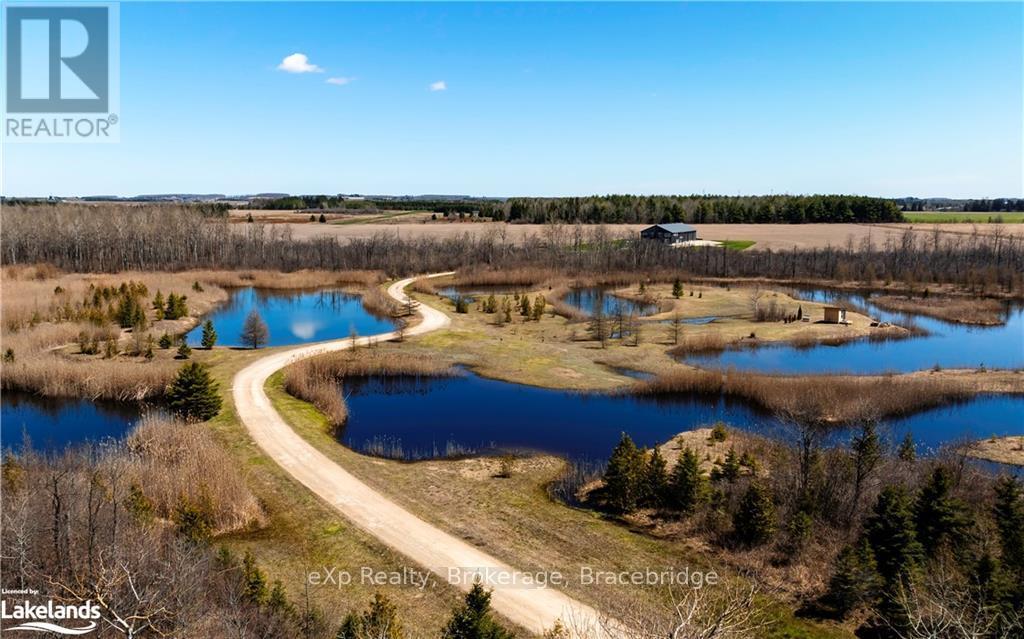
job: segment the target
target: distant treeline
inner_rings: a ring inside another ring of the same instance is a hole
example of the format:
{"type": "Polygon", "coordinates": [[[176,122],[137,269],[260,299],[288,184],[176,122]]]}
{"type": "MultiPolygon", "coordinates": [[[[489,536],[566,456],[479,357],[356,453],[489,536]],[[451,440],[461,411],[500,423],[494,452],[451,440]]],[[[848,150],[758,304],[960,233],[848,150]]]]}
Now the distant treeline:
{"type": "Polygon", "coordinates": [[[407,210],[426,211],[445,214],[457,213],[468,214],[479,214],[485,201],[481,200],[406,199],[355,199],[338,196],[314,195],[291,196],[269,199],[258,199],[251,201],[247,208],[265,210],[349,210],[354,211],[407,210]]]}
{"type": "Polygon", "coordinates": [[[527,223],[658,223],[679,222],[702,223],[820,223],[897,222],[902,220],[900,208],[894,201],[880,198],[840,195],[790,196],[786,195],[737,197],[692,195],[686,196],[647,196],[617,195],[552,198],[513,198],[506,200],[468,199],[449,200],[431,199],[371,199],[357,200],[321,195],[308,195],[253,201],[251,208],[283,210],[330,209],[401,209],[478,215],[500,221],[527,223]]]}
{"type": "Polygon", "coordinates": [[[997,198],[993,199],[969,200],[963,205],[963,211],[968,212],[1007,212],[1024,211],[1024,199],[997,198]]]}
{"type": "Polygon", "coordinates": [[[43,217],[35,207],[3,207],[2,264],[50,263],[67,270],[82,272],[115,272],[125,270],[176,270],[194,268],[260,268],[290,271],[306,268],[383,271],[390,276],[457,269],[474,270],[550,269],[572,276],[600,277],[616,273],[647,273],[687,277],[762,277],[796,281],[828,279],[869,283],[902,282],[923,288],[935,283],[951,283],[975,289],[1024,295],[1024,238],[1005,234],[928,234],[909,231],[880,245],[866,241],[821,248],[734,251],[719,247],[672,248],[661,243],[637,241],[606,226],[551,225],[544,232],[513,243],[499,230],[477,236],[467,234],[445,238],[405,238],[389,232],[366,238],[319,237],[304,241],[292,240],[288,227],[256,224],[230,225],[225,219],[206,217],[192,208],[164,206],[63,206],[54,207],[43,217]]]}
{"type": "Polygon", "coordinates": [[[497,220],[536,223],[566,222],[599,223],[658,223],[681,222],[694,223],[823,223],[892,222],[902,221],[902,214],[894,202],[880,198],[840,195],[728,197],[720,196],[650,196],[610,195],[575,198],[515,198],[492,205],[482,213],[497,220]]]}

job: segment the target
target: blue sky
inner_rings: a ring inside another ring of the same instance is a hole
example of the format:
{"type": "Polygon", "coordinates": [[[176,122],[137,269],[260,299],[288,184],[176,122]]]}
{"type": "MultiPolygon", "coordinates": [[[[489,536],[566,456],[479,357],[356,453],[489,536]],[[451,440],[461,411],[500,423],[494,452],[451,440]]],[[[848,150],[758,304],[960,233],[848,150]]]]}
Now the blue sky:
{"type": "Polygon", "coordinates": [[[433,193],[492,195],[565,195],[603,193],[842,193],[963,197],[1024,196],[1022,184],[1022,4],[893,3],[477,4],[122,3],[120,10],[120,144],[7,144],[3,165],[5,195],[135,194],[172,192],[433,193]],[[291,73],[278,67],[294,53],[290,67],[291,73]]]}

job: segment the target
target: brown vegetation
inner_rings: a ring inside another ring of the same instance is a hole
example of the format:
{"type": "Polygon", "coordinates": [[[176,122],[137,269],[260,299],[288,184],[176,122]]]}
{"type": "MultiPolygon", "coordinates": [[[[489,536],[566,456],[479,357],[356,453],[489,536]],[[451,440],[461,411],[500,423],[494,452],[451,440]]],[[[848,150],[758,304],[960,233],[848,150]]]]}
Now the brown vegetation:
{"type": "Polygon", "coordinates": [[[981,325],[999,325],[1005,322],[1006,306],[1001,302],[995,299],[940,296],[910,296],[881,295],[870,298],[872,302],[881,308],[892,311],[924,315],[951,322],[981,325]]]}
{"type": "Polygon", "coordinates": [[[963,451],[968,456],[980,459],[1024,467],[1024,436],[1007,436],[1005,437],[993,437],[976,441],[964,446],[963,451]]]}
{"type": "Polygon", "coordinates": [[[387,375],[440,376],[453,374],[450,366],[437,360],[420,357],[397,350],[369,348],[330,353],[303,360],[286,368],[284,374],[284,387],[289,394],[309,402],[326,415],[334,428],[343,425],[347,418],[347,410],[342,394],[341,385],[346,377],[364,377],[374,375],[387,375]]]}
{"type": "Polygon", "coordinates": [[[659,395],[677,393],[722,394],[744,398],[794,421],[812,421],[816,423],[845,423],[906,414],[969,397],[967,386],[952,379],[934,379],[922,377],[821,375],[815,376],[780,376],[730,371],[726,372],[695,369],[681,369],[639,384],[629,391],[642,395],[659,395]]]}
{"type": "Polygon", "coordinates": [[[602,226],[572,229],[572,234],[557,226],[519,244],[511,244],[498,233],[437,239],[396,237],[392,232],[344,240],[322,236],[303,241],[293,240],[287,225],[245,224],[242,232],[233,231],[225,218],[207,217],[191,208],[167,206],[80,206],[63,204],[44,207],[6,206],[3,211],[4,240],[3,263],[9,265],[45,262],[76,271],[100,271],[215,268],[381,270],[390,275],[458,269],[486,264],[495,272],[525,268],[556,269],[574,277],[610,272],[671,270],[689,277],[764,277],[789,280],[858,281],[870,286],[897,281],[911,286],[921,282],[949,283],[976,294],[1024,295],[1024,237],[1003,233],[965,235],[905,233],[887,237],[881,246],[867,236],[860,244],[774,252],[760,250],[732,251],[715,246],[679,250],[659,243],[635,241],[635,234],[617,234],[602,226]]]}

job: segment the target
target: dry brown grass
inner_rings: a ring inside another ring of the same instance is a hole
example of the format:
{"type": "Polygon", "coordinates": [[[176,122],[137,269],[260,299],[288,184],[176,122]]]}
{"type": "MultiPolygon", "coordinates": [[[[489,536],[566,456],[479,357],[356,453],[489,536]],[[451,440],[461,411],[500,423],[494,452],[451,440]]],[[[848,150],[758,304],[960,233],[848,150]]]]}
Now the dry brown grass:
{"type": "Polygon", "coordinates": [[[57,354],[48,353],[31,358],[18,360],[2,366],[2,388],[6,390],[20,390],[50,397],[77,397],[91,399],[106,399],[122,401],[139,401],[160,397],[180,367],[180,363],[168,358],[159,359],[151,362],[127,362],[122,359],[104,359],[98,356],[74,361],[57,354]]]}
{"type": "Polygon", "coordinates": [[[999,325],[1004,323],[1005,306],[996,299],[952,297],[921,297],[886,295],[871,297],[872,302],[882,308],[892,311],[924,315],[951,322],[980,325],[999,325]]]}
{"type": "Polygon", "coordinates": [[[1024,436],[1007,436],[1005,437],[994,437],[977,441],[967,445],[963,449],[965,454],[975,458],[1024,467],[1024,436]]]}
{"type": "Polygon", "coordinates": [[[139,486],[153,507],[154,515],[170,520],[180,500],[184,497],[190,504],[207,504],[213,517],[214,535],[256,528],[265,524],[265,515],[259,502],[247,486],[246,481],[229,455],[214,439],[208,428],[201,424],[189,424],[161,416],[145,416],[127,437],[126,448],[130,454],[124,473],[128,481],[139,486]]]}
{"type": "Polygon", "coordinates": [[[372,375],[396,375],[439,376],[453,374],[449,364],[396,350],[369,348],[331,353],[303,360],[286,368],[284,374],[284,387],[289,394],[313,404],[328,417],[333,428],[344,424],[347,417],[347,408],[342,397],[341,384],[346,377],[360,377],[372,375]]]}
{"type": "Polygon", "coordinates": [[[366,286],[378,284],[384,280],[381,272],[361,270],[344,271],[316,270],[308,269],[289,272],[255,270],[221,271],[206,270],[186,272],[198,281],[224,287],[254,286],[259,288],[278,289],[296,289],[355,284],[366,286]]]}
{"type": "Polygon", "coordinates": [[[730,371],[726,372],[695,369],[683,369],[637,385],[631,392],[654,395],[680,393],[721,394],[744,398],[793,421],[809,423],[845,423],[906,414],[966,398],[971,394],[968,386],[954,379],[935,379],[923,377],[822,375],[814,376],[778,376],[730,371]]]}

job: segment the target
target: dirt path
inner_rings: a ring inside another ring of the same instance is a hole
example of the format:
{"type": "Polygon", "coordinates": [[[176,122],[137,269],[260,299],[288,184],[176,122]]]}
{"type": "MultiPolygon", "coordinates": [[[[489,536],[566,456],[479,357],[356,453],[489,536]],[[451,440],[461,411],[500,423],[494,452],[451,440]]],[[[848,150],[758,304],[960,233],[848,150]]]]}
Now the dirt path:
{"type": "MultiPolygon", "coordinates": [[[[529,587],[531,578],[419,518],[356,478],[296,434],[273,408],[263,386],[273,373],[294,362],[323,353],[348,349],[352,346],[352,338],[299,347],[267,356],[249,365],[236,375],[233,382],[233,397],[238,415],[260,447],[287,472],[352,522],[390,547],[449,583],[468,591],[478,574],[485,585],[493,589],[492,605],[500,614],[523,628],[539,634],[553,626],[560,619],[581,630],[576,633],[580,637],[602,637],[608,634],[593,631],[601,625],[597,611],[552,588],[529,587]]],[[[423,321],[405,331],[407,335],[417,335],[443,328],[449,324],[449,318],[441,311],[422,305],[418,308],[423,321]]],[[[388,287],[388,295],[402,302],[406,300],[404,289],[417,278],[408,278],[388,287]]],[[[393,340],[397,335],[393,332],[371,336],[375,341],[393,340]]],[[[371,337],[356,339],[358,345],[366,344],[371,337]]]]}

